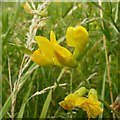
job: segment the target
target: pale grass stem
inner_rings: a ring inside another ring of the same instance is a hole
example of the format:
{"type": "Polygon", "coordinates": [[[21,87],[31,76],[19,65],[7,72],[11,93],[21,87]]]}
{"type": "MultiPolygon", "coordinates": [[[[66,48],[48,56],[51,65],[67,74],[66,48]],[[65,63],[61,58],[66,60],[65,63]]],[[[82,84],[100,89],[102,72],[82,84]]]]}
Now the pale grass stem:
{"type": "MultiPolygon", "coordinates": [[[[12,88],[11,78],[10,65],[9,60],[8,58],[8,63],[9,77],[10,85],[10,89],[12,93],[12,105],[11,114],[12,120],[14,120],[14,114],[16,99],[18,93],[25,81],[22,80],[24,79],[20,79],[25,75],[23,74],[28,74],[26,73],[28,72],[24,73],[26,69],[30,64],[31,59],[30,58],[29,56],[25,54],[23,57],[20,67],[18,75],[18,79],[16,80],[14,84],[13,89],[12,88]]],[[[42,23],[40,22],[40,18],[36,13],[33,17],[32,21],[31,19],[31,24],[29,28],[29,32],[27,34],[27,40],[25,46],[26,47],[29,49],[32,49],[32,46],[34,42],[34,38],[36,34],[37,30],[40,26],[43,26],[39,23],[42,23]]],[[[45,7],[48,2],[48,1],[44,2],[42,3],[44,4],[39,4],[37,9],[36,10],[38,14],[41,10],[45,9],[45,7]]],[[[35,10],[35,6],[32,0],[31,0],[32,6],[35,10]]],[[[36,68],[39,66],[35,67],[36,68]]]]}
{"type": "MultiPolygon", "coordinates": [[[[43,94],[47,92],[49,90],[57,88],[56,87],[55,83],[53,86],[51,86],[47,87],[40,91],[38,91],[31,96],[28,100],[29,100],[37,95],[43,94]]],[[[67,83],[62,83],[64,84],[59,84],[60,88],[61,87],[67,86],[67,83]]]]}
{"type": "MultiPolygon", "coordinates": [[[[103,35],[103,44],[105,52],[106,64],[107,70],[108,82],[109,86],[110,94],[111,105],[113,103],[113,99],[112,86],[112,81],[110,75],[110,68],[108,56],[107,47],[106,42],[106,38],[104,34],[103,35]]],[[[100,8],[100,16],[102,20],[103,18],[103,12],[100,8]]],[[[99,2],[99,5],[102,9],[102,1],[101,0],[97,1],[99,2]]],[[[104,28],[103,20],[102,22],[101,20],[102,28],[104,28]]],[[[115,116],[113,113],[113,118],[115,118],[115,116]]]]}
{"type": "Polygon", "coordinates": [[[10,90],[12,94],[12,84],[11,73],[10,60],[8,56],[8,72],[9,78],[10,90]]]}

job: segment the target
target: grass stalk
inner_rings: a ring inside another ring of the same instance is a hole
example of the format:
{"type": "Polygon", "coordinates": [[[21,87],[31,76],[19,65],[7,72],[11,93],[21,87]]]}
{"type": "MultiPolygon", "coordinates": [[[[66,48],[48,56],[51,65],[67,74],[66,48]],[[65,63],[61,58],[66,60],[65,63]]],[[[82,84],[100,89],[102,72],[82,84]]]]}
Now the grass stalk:
{"type": "MultiPolygon", "coordinates": [[[[104,77],[103,75],[103,80],[101,92],[101,99],[104,100],[105,94],[105,88],[106,76],[106,70],[105,68],[104,77]]],[[[100,119],[103,118],[103,114],[102,112],[99,116],[100,119]]],[[[103,102],[101,106],[102,108],[103,109],[104,109],[104,105],[103,102]]]]}
{"type": "MultiPolygon", "coordinates": [[[[106,39],[105,35],[103,33],[103,44],[105,52],[106,65],[107,69],[108,82],[109,86],[110,95],[111,105],[113,103],[113,99],[112,86],[112,81],[110,75],[110,68],[108,56],[107,46],[106,39]]],[[[103,12],[100,8],[100,15],[101,19],[103,19],[103,12]]],[[[99,0],[99,5],[102,9],[102,2],[103,1],[99,0]]],[[[104,25],[103,21],[101,21],[102,27],[104,30],[104,25]]],[[[113,113],[113,119],[115,117],[113,113]]]]}

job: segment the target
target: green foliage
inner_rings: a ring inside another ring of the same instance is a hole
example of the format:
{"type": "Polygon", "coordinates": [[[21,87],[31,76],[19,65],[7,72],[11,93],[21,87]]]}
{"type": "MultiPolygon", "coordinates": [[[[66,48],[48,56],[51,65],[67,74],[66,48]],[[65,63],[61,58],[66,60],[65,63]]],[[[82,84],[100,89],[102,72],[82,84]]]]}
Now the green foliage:
{"type": "MultiPolygon", "coordinates": [[[[85,3],[62,2],[52,3],[52,2],[46,6],[47,18],[43,21],[47,24],[37,30],[37,35],[41,35],[49,38],[50,31],[53,30],[56,34],[58,42],[62,45],[66,46],[65,36],[67,27],[74,26],[82,24],[89,32],[89,41],[86,47],[83,51],[80,57],[80,69],[66,70],[60,77],[60,72],[62,67],[51,66],[49,67],[40,67],[36,66],[32,61],[29,64],[21,75],[18,86],[20,86],[20,89],[15,91],[16,99],[15,109],[14,114],[15,118],[40,118],[38,117],[55,118],[59,117],[62,118],[67,118],[72,116],[74,118],[87,118],[86,113],[80,109],[75,108],[73,111],[66,111],[61,108],[58,103],[63,100],[65,96],[69,94],[71,90],[71,88],[73,92],[81,86],[87,86],[86,79],[91,87],[95,88],[101,98],[105,101],[110,105],[111,104],[107,70],[104,45],[103,42],[103,35],[105,35],[109,62],[110,68],[110,75],[112,83],[112,87],[113,99],[117,96],[119,92],[119,88],[118,75],[120,74],[120,70],[118,68],[119,63],[118,57],[119,53],[118,48],[118,43],[120,31],[120,26],[118,14],[119,14],[119,3],[103,3],[101,8],[98,3],[91,3],[93,2],[85,3]],[[41,91],[48,87],[56,85],[52,92],[52,89],[47,90],[41,94],[36,96],[32,97],[31,96],[38,91],[41,91]],[[104,11],[103,12],[103,20],[100,16],[100,10],[104,11]],[[70,82],[71,76],[72,75],[72,89],[70,82]],[[68,84],[64,86],[59,86],[59,84],[63,84],[66,83],[68,84]],[[101,22],[103,22],[103,27],[101,23],[101,22]],[[86,22],[82,22],[86,20],[86,22]]],[[[14,87],[16,82],[19,78],[20,71],[23,58],[24,54],[30,55],[32,50],[37,48],[37,45],[33,43],[33,49],[29,50],[26,46],[26,34],[29,30],[30,23],[29,21],[33,19],[33,15],[26,13],[22,7],[23,3],[3,2],[2,5],[2,14],[0,14],[2,19],[2,103],[3,107],[0,113],[0,117],[5,118],[11,118],[11,96],[13,92],[10,88],[10,78],[11,80],[12,88],[14,87]]],[[[104,107],[104,113],[99,117],[108,118],[112,118],[111,112],[108,107],[104,107]]],[[[74,48],[70,48],[71,52],[74,48]]],[[[36,7],[39,3],[36,2],[36,7]]],[[[27,64],[23,64],[22,68],[23,67],[27,64]]]]}

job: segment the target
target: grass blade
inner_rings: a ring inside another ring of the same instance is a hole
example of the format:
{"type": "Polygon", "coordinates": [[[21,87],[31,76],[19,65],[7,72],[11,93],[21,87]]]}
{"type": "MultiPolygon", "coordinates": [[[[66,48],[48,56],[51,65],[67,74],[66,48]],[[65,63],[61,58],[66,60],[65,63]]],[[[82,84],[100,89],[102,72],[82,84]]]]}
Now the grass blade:
{"type": "Polygon", "coordinates": [[[18,114],[17,118],[23,118],[23,116],[26,104],[25,105],[26,102],[24,101],[27,101],[31,91],[32,87],[33,80],[30,81],[32,81],[29,85],[28,90],[24,98],[20,109],[18,114]]]}
{"type": "MultiPolygon", "coordinates": [[[[106,75],[106,68],[104,74],[103,78],[103,82],[101,92],[101,99],[104,100],[105,92],[105,87],[106,75]]],[[[103,116],[103,113],[101,113],[99,117],[100,118],[104,117],[103,116]]],[[[102,109],[104,109],[104,104],[102,102],[102,109]]]]}
{"type": "Polygon", "coordinates": [[[1,111],[0,112],[0,118],[2,119],[4,116],[8,111],[12,101],[11,96],[11,94],[5,103],[1,111]]]}
{"type": "Polygon", "coordinates": [[[50,90],[47,96],[45,103],[44,103],[42,111],[40,115],[40,118],[46,118],[46,115],[51,101],[52,97],[52,90],[50,90]]]}

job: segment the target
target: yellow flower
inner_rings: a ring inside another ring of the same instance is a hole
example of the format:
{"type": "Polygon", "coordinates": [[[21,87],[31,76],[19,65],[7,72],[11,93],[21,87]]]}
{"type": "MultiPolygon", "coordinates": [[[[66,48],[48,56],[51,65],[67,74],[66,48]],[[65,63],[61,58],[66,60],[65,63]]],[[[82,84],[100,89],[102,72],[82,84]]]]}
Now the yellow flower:
{"type": "Polygon", "coordinates": [[[75,51],[74,52],[75,56],[79,55],[79,54],[86,45],[88,41],[88,32],[87,31],[84,27],[80,26],[76,26],[78,27],[73,28],[75,27],[68,27],[66,34],[66,37],[68,46],[70,46],[75,47],[75,51]]]}
{"type": "Polygon", "coordinates": [[[94,89],[90,89],[88,95],[88,97],[84,97],[84,96],[88,90],[84,87],[79,88],[77,91],[73,92],[75,93],[69,94],[69,95],[65,97],[64,101],[62,101],[59,103],[61,107],[62,107],[67,110],[70,110],[75,107],[82,108],[85,112],[86,110],[86,112],[88,116],[88,118],[95,118],[100,114],[101,114],[103,110],[102,110],[100,106],[101,106],[101,102],[99,101],[98,100],[97,95],[97,91],[94,89]]]}
{"type": "Polygon", "coordinates": [[[71,110],[72,108],[76,107],[76,103],[78,98],[81,96],[85,95],[86,94],[86,90],[88,90],[84,87],[82,87],[80,88],[73,93],[74,94],[70,94],[64,98],[64,101],[62,101],[59,103],[61,107],[62,107],[67,110],[71,110]]]}
{"type": "Polygon", "coordinates": [[[78,97],[79,96],[77,96],[74,94],[70,94],[64,98],[64,101],[61,101],[59,104],[60,106],[67,110],[70,110],[76,106],[76,101],[78,97]]]}
{"type": "Polygon", "coordinates": [[[88,118],[92,118],[90,117],[95,118],[100,114],[101,114],[103,110],[102,110],[100,106],[101,106],[101,102],[99,101],[98,100],[97,96],[93,94],[88,94],[88,98],[83,97],[79,97],[76,102],[76,107],[82,108],[83,110],[87,112],[88,118]]]}
{"type": "Polygon", "coordinates": [[[50,36],[50,42],[47,38],[40,36],[36,36],[36,40],[38,44],[39,48],[39,49],[34,52],[32,56],[32,61],[41,66],[53,65],[64,66],[74,66],[75,64],[75,60],[71,52],[67,49],[61,46],[57,43],[55,35],[53,31],[51,31],[50,36]]]}

